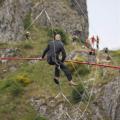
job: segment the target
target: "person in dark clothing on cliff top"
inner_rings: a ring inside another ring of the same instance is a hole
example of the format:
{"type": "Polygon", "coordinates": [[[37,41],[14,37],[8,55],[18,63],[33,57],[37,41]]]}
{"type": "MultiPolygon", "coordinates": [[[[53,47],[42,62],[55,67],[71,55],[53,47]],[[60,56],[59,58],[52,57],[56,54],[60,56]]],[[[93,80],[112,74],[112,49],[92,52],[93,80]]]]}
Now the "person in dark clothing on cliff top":
{"type": "Polygon", "coordinates": [[[55,75],[54,80],[56,84],[59,84],[60,70],[62,70],[65,74],[69,82],[69,86],[70,85],[76,86],[77,84],[73,82],[72,77],[72,75],[70,71],[64,63],[66,57],[66,53],[64,47],[64,46],[61,40],[61,36],[58,34],[56,35],[55,36],[55,40],[50,41],[47,46],[43,53],[42,57],[41,58],[41,59],[45,59],[44,58],[47,53],[47,62],[51,65],[55,65],[55,75]],[[59,58],[61,53],[62,53],[62,59],[59,58]]]}

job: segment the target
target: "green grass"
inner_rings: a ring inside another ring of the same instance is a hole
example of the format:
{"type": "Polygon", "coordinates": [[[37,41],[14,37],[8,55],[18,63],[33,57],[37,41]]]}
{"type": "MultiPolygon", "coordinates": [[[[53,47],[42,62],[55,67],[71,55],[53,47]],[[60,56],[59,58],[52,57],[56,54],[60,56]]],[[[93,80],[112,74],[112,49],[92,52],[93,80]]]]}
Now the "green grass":
{"type": "MultiPolygon", "coordinates": [[[[44,118],[42,119],[42,117],[36,118],[36,112],[31,106],[28,101],[31,97],[36,96],[44,95],[47,96],[55,96],[57,95],[59,91],[58,87],[54,84],[53,79],[54,72],[54,68],[53,66],[49,66],[46,62],[38,62],[34,64],[30,64],[28,61],[12,61],[8,63],[10,64],[8,65],[16,65],[18,68],[16,72],[8,72],[4,74],[1,74],[6,77],[0,81],[0,86],[1,90],[0,95],[0,118],[2,118],[2,120],[8,120],[6,119],[12,120],[44,120],[44,118]],[[27,74],[33,82],[30,85],[21,87],[20,84],[13,84],[12,80],[13,81],[15,81],[18,77],[19,76],[24,74],[27,74]]],[[[1,42],[1,48],[4,47],[17,48],[19,49],[22,56],[22,57],[26,57],[39,56],[42,54],[43,50],[46,46],[49,39],[47,29],[45,28],[36,28],[35,25],[32,29],[31,34],[33,41],[28,41],[16,42],[13,44],[2,44],[1,42]]],[[[63,90],[63,91],[66,95],[70,95],[71,89],[68,85],[67,79],[65,77],[61,77],[61,82],[63,90]]],[[[2,65],[1,67],[7,68],[7,66],[5,67],[2,65]]]]}
{"type": "Polygon", "coordinates": [[[115,50],[117,51],[111,51],[111,55],[113,56],[114,60],[115,62],[116,60],[116,64],[117,62],[119,66],[120,62],[120,50],[115,50]]]}
{"type": "Polygon", "coordinates": [[[16,98],[14,96],[14,98],[9,95],[6,95],[0,94],[1,99],[0,100],[0,118],[3,120],[35,120],[35,119],[37,115],[35,110],[31,107],[29,103],[26,102],[29,101],[25,98],[21,96],[16,98]]]}
{"type": "MultiPolygon", "coordinates": [[[[54,66],[52,66],[48,65],[46,61],[36,61],[36,63],[32,64],[30,62],[26,61],[11,61],[8,66],[15,65],[18,67],[17,71],[4,73],[0,72],[3,77],[5,78],[0,80],[0,118],[2,118],[2,120],[42,120],[41,116],[37,118],[36,112],[31,106],[29,102],[29,99],[34,96],[56,96],[59,92],[59,91],[58,87],[54,84],[53,80],[54,72],[54,66]],[[24,86],[17,82],[18,83],[14,83],[11,81],[16,81],[18,78],[18,76],[24,76],[24,74],[28,75],[28,77],[32,82],[26,86],[24,86]]],[[[31,30],[31,33],[32,41],[27,41],[17,42],[13,44],[0,44],[0,47],[5,47],[18,48],[22,57],[30,57],[39,56],[42,54],[43,50],[46,46],[49,39],[48,33],[48,29],[46,28],[38,28],[34,26],[31,30]]],[[[79,69],[78,73],[73,74],[73,79],[79,83],[81,83],[85,86],[87,83],[83,83],[84,81],[88,82],[89,78],[95,78],[95,86],[103,85],[106,84],[114,78],[116,74],[111,70],[108,70],[108,71],[104,79],[102,77],[101,69],[97,69],[97,73],[94,67],[89,69],[90,71],[86,74],[84,74],[86,72],[82,70],[83,66],[85,68],[89,66],[85,66],[79,65],[80,69],[79,69]],[[83,72],[84,76],[80,74],[80,78],[79,79],[78,74],[81,70],[83,72]],[[111,77],[109,73],[113,73],[111,75],[111,77]],[[95,75],[96,72],[97,75],[95,75]]],[[[71,97],[72,97],[71,92],[72,94],[73,90],[68,84],[68,82],[66,78],[62,72],[61,77],[61,79],[60,77],[62,89],[65,95],[71,97]]],[[[119,52],[113,52],[112,54],[114,57],[116,62],[119,62],[119,56],[120,56],[119,52]]],[[[68,54],[69,53],[75,48],[69,44],[65,46],[68,54]]],[[[89,88],[91,89],[93,82],[92,80],[88,83],[88,87],[89,88]]],[[[7,66],[2,65],[0,66],[1,68],[0,69],[7,68],[7,66]]],[[[77,95],[75,97],[79,95],[77,93],[77,95]]]]}

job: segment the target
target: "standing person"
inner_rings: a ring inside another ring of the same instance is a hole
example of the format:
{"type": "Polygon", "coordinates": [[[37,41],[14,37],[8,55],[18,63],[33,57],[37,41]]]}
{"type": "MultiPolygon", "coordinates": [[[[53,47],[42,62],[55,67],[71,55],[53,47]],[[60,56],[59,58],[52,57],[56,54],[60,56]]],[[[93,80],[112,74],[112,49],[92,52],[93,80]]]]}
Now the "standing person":
{"type": "Polygon", "coordinates": [[[112,61],[112,57],[110,56],[109,49],[108,48],[104,48],[104,51],[106,55],[106,61],[112,61]]]}
{"type": "Polygon", "coordinates": [[[65,74],[69,82],[69,86],[70,85],[76,86],[77,84],[73,82],[72,77],[72,75],[70,71],[64,63],[66,56],[66,52],[64,48],[64,46],[61,40],[61,36],[59,34],[55,35],[55,40],[53,40],[49,42],[47,47],[44,51],[42,56],[42,60],[44,58],[47,53],[47,61],[50,65],[54,65],[55,67],[55,75],[54,80],[56,84],[59,84],[60,70],[61,69],[65,74]],[[62,53],[62,59],[59,58],[61,53],[62,53]]]}
{"type": "Polygon", "coordinates": [[[94,36],[92,37],[91,38],[91,45],[94,50],[96,40],[94,36]]]}
{"type": "Polygon", "coordinates": [[[99,44],[100,40],[98,36],[97,35],[96,42],[96,46],[98,50],[99,48],[99,44]]]}

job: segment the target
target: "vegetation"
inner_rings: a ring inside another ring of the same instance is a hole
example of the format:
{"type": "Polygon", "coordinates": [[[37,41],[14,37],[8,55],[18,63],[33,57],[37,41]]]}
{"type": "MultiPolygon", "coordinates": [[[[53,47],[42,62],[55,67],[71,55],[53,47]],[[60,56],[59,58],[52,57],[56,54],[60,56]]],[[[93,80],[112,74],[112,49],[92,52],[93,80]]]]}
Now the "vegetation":
{"type": "MultiPolygon", "coordinates": [[[[70,70],[77,76],[78,73],[80,76],[85,76],[89,74],[90,72],[90,70],[87,65],[84,65],[70,62],[68,63],[66,63],[70,70]]],[[[73,59],[76,61],[83,62],[87,60],[83,57],[79,55],[80,56],[77,56],[73,59]]]]}
{"type": "Polygon", "coordinates": [[[25,31],[27,28],[29,31],[28,27],[29,28],[32,22],[31,17],[31,12],[29,12],[26,16],[23,22],[24,23],[24,27],[25,31]]]}
{"type": "Polygon", "coordinates": [[[49,29],[48,32],[48,36],[49,36],[53,38],[55,36],[53,35],[60,34],[61,35],[63,43],[66,44],[69,42],[69,40],[68,42],[69,38],[67,34],[68,33],[64,33],[66,32],[62,29],[58,28],[53,28],[55,29],[49,29]]]}
{"type": "Polygon", "coordinates": [[[72,91],[72,96],[71,94],[73,103],[79,103],[80,101],[84,101],[85,99],[84,95],[85,91],[85,89],[83,85],[81,83],[77,88],[72,91]]]}
{"type": "MultiPolygon", "coordinates": [[[[53,96],[57,95],[59,91],[58,87],[54,84],[53,77],[53,66],[49,66],[45,61],[40,62],[38,61],[10,61],[7,66],[4,65],[0,65],[0,105],[0,117],[4,120],[47,120],[43,117],[39,116],[38,117],[36,112],[32,107],[29,102],[30,98],[34,96],[47,95],[53,96]],[[15,65],[17,69],[15,72],[9,71],[9,67],[15,65]],[[3,69],[7,69],[7,73],[1,72],[3,69]]],[[[85,98],[82,99],[82,96],[85,92],[85,88],[86,86],[88,90],[91,90],[93,83],[94,82],[90,79],[95,79],[95,86],[98,87],[108,83],[114,76],[115,78],[116,73],[111,70],[105,69],[106,71],[107,71],[105,76],[103,75],[104,71],[104,69],[102,68],[91,67],[86,65],[81,65],[69,63],[66,63],[69,67],[73,73],[73,78],[76,82],[81,84],[76,88],[76,90],[71,88],[68,84],[68,82],[63,74],[61,74],[61,86],[63,91],[66,96],[72,97],[73,103],[77,103],[83,100],[83,105],[85,100],[87,99],[85,98]]],[[[24,57],[40,56],[41,54],[52,34],[51,33],[47,28],[37,28],[35,25],[31,30],[31,36],[33,40],[34,41],[27,41],[17,42],[13,44],[1,44],[0,46],[5,47],[18,48],[20,56],[24,57]]],[[[119,63],[119,52],[111,52],[111,55],[115,57],[115,61],[119,63]]],[[[68,53],[73,50],[73,46],[70,44],[68,44],[65,46],[68,53]]],[[[81,56],[76,56],[75,60],[82,61],[80,62],[86,61],[86,58],[80,55],[81,56]]],[[[63,37],[66,42],[69,42],[68,39],[69,36],[65,36],[65,32],[62,32],[64,31],[58,29],[58,32],[62,33],[64,37],[63,37]]],[[[90,93],[85,93],[88,94],[90,93]]]]}
{"type": "Polygon", "coordinates": [[[22,84],[22,85],[26,86],[31,83],[32,83],[32,81],[29,77],[28,74],[21,74],[23,75],[18,75],[16,79],[16,80],[22,84]]]}
{"type": "Polygon", "coordinates": [[[18,82],[13,80],[6,80],[1,83],[1,87],[0,88],[2,92],[5,91],[9,92],[11,95],[15,97],[21,94],[23,91],[24,90],[22,85],[18,82]]]}
{"type": "Polygon", "coordinates": [[[47,120],[45,117],[39,116],[36,118],[34,119],[36,120],[47,120]]]}
{"type": "Polygon", "coordinates": [[[0,0],[0,5],[1,7],[4,2],[4,0],[0,0]]]}
{"type": "Polygon", "coordinates": [[[117,51],[111,51],[111,55],[113,56],[114,60],[115,61],[117,61],[115,62],[120,64],[120,50],[115,50],[117,51]]]}

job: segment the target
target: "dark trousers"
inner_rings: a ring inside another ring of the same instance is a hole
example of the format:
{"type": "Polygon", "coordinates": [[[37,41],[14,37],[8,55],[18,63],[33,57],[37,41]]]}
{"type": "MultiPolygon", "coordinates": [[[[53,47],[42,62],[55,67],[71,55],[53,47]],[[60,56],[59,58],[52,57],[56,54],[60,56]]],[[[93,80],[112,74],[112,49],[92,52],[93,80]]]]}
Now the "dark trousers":
{"type": "Polygon", "coordinates": [[[66,76],[69,82],[70,81],[72,80],[72,75],[70,71],[67,67],[68,66],[64,65],[65,64],[59,61],[57,65],[55,63],[55,77],[60,77],[60,70],[62,70],[66,76]],[[59,64],[59,65],[58,66],[58,64],[59,64]]]}
{"type": "Polygon", "coordinates": [[[70,81],[72,80],[72,75],[70,71],[67,67],[68,66],[64,65],[65,64],[58,59],[55,59],[55,57],[51,57],[53,56],[49,57],[48,58],[47,60],[50,65],[55,65],[55,77],[60,77],[60,70],[62,70],[66,76],[69,82],[70,81]]]}

